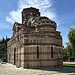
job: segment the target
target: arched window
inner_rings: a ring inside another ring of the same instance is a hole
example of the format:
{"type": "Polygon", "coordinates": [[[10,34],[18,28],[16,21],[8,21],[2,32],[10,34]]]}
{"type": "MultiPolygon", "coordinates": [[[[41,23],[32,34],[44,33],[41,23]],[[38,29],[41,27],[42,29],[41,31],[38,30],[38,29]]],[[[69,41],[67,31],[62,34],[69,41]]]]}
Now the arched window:
{"type": "Polygon", "coordinates": [[[53,47],[51,45],[51,58],[53,58],[53,47]]]}
{"type": "Polygon", "coordinates": [[[39,47],[37,45],[37,60],[39,57],[39,47]]]}
{"type": "Polygon", "coordinates": [[[14,48],[14,66],[16,63],[16,48],[14,48]]]}
{"type": "Polygon", "coordinates": [[[29,19],[29,14],[27,14],[26,17],[26,19],[29,19]]]}
{"type": "Polygon", "coordinates": [[[37,16],[34,14],[33,17],[34,18],[37,16]]]}

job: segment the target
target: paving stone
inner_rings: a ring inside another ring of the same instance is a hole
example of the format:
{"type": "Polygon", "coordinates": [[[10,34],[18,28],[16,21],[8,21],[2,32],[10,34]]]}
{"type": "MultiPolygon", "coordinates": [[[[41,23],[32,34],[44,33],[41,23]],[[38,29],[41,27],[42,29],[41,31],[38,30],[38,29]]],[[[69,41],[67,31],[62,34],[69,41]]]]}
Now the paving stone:
{"type": "Polygon", "coordinates": [[[60,70],[61,69],[55,69],[53,70],[49,69],[45,70],[47,69],[26,69],[20,68],[16,68],[16,66],[8,63],[6,64],[1,64],[0,62],[0,75],[75,75],[75,68],[71,68],[65,67],[64,68],[60,70]]]}

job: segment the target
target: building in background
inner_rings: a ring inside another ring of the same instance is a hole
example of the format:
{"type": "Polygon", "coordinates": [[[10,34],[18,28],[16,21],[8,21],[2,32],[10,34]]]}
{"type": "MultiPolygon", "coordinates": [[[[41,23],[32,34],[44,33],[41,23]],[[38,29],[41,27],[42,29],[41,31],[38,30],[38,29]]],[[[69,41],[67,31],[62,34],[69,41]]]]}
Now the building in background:
{"type": "Polygon", "coordinates": [[[7,44],[9,45],[7,45],[8,49],[7,47],[8,62],[15,65],[19,67],[26,68],[37,68],[46,67],[44,68],[62,67],[63,60],[62,51],[62,36],[61,36],[59,31],[56,31],[56,27],[57,27],[56,23],[48,18],[49,17],[41,16],[40,15],[39,9],[38,9],[31,7],[29,8],[27,8],[23,9],[22,14],[22,24],[15,22],[13,28],[13,35],[10,40],[9,40],[7,44]]]}

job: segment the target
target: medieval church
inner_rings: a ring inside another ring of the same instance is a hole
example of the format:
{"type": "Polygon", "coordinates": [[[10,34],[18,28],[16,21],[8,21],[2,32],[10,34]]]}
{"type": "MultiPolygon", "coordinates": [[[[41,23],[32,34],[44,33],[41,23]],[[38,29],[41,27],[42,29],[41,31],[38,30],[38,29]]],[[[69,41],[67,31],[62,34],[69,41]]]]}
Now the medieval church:
{"type": "Polygon", "coordinates": [[[57,25],[54,21],[50,20],[49,18],[44,16],[40,16],[40,14],[39,9],[38,9],[31,7],[29,8],[27,8],[23,9],[22,14],[22,24],[15,22],[13,28],[13,34],[10,40],[8,41],[7,46],[7,55],[8,59],[7,57],[9,63],[13,64],[19,67],[26,68],[40,68],[42,67],[47,68],[51,67],[50,68],[62,67],[63,58],[62,57],[62,36],[61,36],[59,31],[56,31],[57,25]]]}

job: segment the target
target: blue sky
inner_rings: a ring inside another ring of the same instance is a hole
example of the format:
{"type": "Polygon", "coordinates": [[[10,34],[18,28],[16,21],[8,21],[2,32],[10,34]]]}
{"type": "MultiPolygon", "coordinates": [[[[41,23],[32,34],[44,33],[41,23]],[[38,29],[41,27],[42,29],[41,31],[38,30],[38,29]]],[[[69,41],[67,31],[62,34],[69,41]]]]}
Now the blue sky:
{"type": "Polygon", "coordinates": [[[60,31],[63,38],[63,44],[66,42],[68,42],[68,40],[67,36],[69,31],[69,27],[73,28],[74,26],[75,28],[75,0],[2,0],[0,3],[0,39],[2,39],[2,37],[6,37],[6,35],[9,37],[13,36],[12,35],[12,31],[13,25],[15,21],[21,23],[21,12],[23,8],[32,7],[34,7],[39,8],[42,16],[46,16],[50,18],[50,19],[55,21],[57,24],[57,30],[58,30],[60,31]]]}

